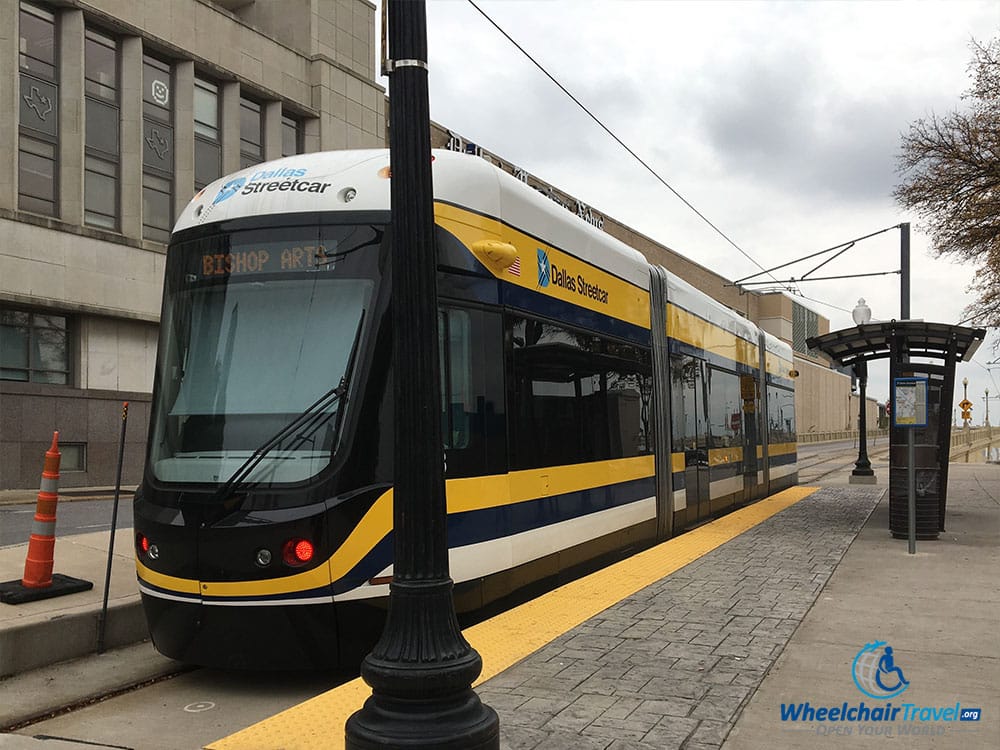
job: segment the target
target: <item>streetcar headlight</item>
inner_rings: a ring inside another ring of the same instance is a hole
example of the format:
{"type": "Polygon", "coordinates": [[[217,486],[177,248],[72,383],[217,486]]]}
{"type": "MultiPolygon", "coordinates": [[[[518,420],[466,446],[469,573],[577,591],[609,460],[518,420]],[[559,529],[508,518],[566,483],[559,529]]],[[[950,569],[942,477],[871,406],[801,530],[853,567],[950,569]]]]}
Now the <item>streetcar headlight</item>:
{"type": "Polygon", "coordinates": [[[285,542],[282,549],[282,558],[285,564],[291,567],[300,567],[310,562],[314,556],[315,550],[313,543],[310,540],[302,538],[292,538],[285,542]]]}
{"type": "Polygon", "coordinates": [[[262,548],[257,551],[255,560],[257,565],[261,567],[267,567],[272,561],[272,554],[270,550],[265,548],[262,548]]]}

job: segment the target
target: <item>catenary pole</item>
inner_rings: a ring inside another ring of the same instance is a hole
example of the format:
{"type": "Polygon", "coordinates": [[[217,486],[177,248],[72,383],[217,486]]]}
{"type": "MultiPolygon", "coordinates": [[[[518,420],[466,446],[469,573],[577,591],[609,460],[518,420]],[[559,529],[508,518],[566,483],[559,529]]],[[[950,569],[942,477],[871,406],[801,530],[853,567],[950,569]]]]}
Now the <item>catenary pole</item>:
{"type": "Polygon", "coordinates": [[[900,303],[901,311],[900,320],[910,320],[910,222],[904,222],[899,225],[901,233],[900,238],[900,289],[901,299],[900,303]]]}
{"type": "Polygon", "coordinates": [[[446,534],[447,521],[440,413],[436,278],[427,58],[425,0],[388,0],[390,125],[393,382],[395,429],[393,508],[395,554],[386,625],[381,638],[362,664],[362,676],[374,691],[363,707],[350,718],[345,726],[347,750],[389,749],[488,750],[499,749],[499,722],[495,711],[482,703],[470,686],[483,669],[480,656],[461,635],[453,604],[446,534]]]}

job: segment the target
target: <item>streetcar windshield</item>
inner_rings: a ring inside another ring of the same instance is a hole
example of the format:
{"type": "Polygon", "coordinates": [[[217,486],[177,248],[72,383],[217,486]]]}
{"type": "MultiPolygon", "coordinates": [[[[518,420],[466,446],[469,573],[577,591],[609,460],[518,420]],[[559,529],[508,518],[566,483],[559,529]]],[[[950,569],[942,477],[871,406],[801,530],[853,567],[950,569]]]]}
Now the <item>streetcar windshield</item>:
{"type": "Polygon", "coordinates": [[[243,481],[260,485],[300,482],[318,474],[329,464],[336,449],[336,430],[345,399],[328,399],[300,428],[295,420],[350,375],[347,370],[355,343],[362,338],[365,315],[376,284],[375,272],[383,231],[379,226],[294,227],[236,232],[170,246],[160,342],[161,349],[151,428],[150,465],[155,478],[167,482],[224,484],[276,435],[284,436],[258,460],[243,481]]]}

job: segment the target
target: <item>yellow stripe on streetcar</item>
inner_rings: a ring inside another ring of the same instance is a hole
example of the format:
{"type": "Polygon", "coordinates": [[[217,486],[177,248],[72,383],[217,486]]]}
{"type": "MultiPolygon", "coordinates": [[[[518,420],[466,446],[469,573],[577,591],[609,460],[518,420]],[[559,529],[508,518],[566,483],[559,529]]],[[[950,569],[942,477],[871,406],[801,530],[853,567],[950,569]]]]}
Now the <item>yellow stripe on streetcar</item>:
{"type": "MultiPolygon", "coordinates": [[[[510,474],[447,480],[448,513],[459,513],[503,506],[554,495],[567,494],[654,476],[654,459],[652,455],[638,457],[514,472],[510,474]]],[[[344,577],[391,531],[393,524],[392,493],[390,489],[379,497],[343,543],[323,565],[296,575],[252,581],[222,582],[201,582],[166,575],[152,570],[137,560],[137,570],[140,579],[156,587],[173,592],[223,598],[240,597],[259,597],[295,593],[323,587],[344,577]]]]}

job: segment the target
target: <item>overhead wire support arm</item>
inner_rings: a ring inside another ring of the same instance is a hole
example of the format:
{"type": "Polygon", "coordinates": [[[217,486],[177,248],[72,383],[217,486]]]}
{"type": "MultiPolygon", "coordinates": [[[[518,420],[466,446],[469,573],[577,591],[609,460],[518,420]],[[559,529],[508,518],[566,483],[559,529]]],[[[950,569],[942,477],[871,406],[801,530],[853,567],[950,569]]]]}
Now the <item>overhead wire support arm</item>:
{"type": "Polygon", "coordinates": [[[770,280],[766,281],[736,282],[725,284],[725,286],[750,285],[757,285],[779,283],[797,283],[805,281],[817,281],[879,276],[887,275],[900,274],[902,270],[896,270],[868,273],[806,278],[793,278],[774,281],[770,280]]]}
{"type": "MultiPolygon", "coordinates": [[[[897,224],[848,241],[843,242],[825,249],[781,264],[736,280],[727,286],[738,286],[749,280],[795,264],[840,249],[838,253],[811,270],[801,279],[793,279],[789,282],[776,282],[780,283],[789,283],[804,280],[816,280],[804,278],[855,245],[856,243],[895,229],[901,226],[897,224]]],[[[764,282],[748,282],[753,284],[770,283],[776,283],[772,276],[772,281],[764,282]]],[[[894,271],[889,273],[899,273],[894,271]]]]}

